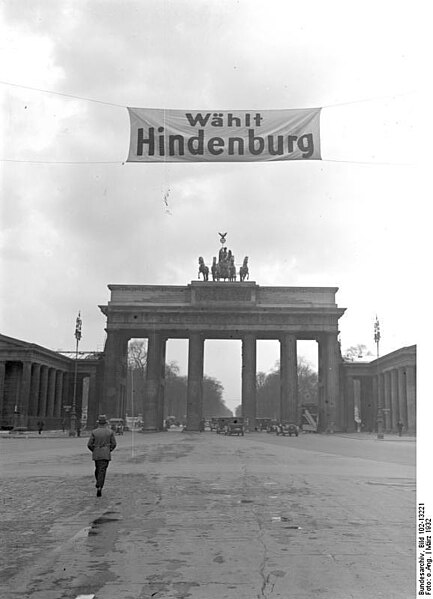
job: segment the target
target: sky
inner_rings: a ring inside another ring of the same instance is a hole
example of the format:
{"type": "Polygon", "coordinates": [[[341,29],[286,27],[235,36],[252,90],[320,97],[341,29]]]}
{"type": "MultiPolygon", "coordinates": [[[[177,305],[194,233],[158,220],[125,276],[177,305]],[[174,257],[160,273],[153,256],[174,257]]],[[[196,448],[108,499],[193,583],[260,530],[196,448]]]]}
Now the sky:
{"type": "MultiPolygon", "coordinates": [[[[250,279],[261,285],[292,286],[337,286],[337,304],[347,309],[339,324],[342,349],[364,343],[374,354],[373,325],[377,314],[381,325],[381,354],[422,342],[428,310],[429,202],[424,185],[429,173],[427,120],[432,98],[424,83],[427,72],[427,2],[326,2],[290,3],[285,0],[148,0],[126,1],[4,0],[0,3],[2,60],[0,64],[1,124],[1,295],[0,332],[53,349],[73,350],[75,319],[80,309],[83,322],[81,350],[103,350],[105,318],[97,306],[109,301],[108,284],[187,284],[196,279],[198,255],[209,263],[220,247],[218,231],[227,231],[227,245],[239,260],[249,255],[250,279]],[[129,145],[129,122],[126,106],[199,110],[321,108],[322,161],[256,163],[125,164],[129,145]]],[[[220,379],[230,408],[240,400],[240,344],[226,341],[223,353],[218,342],[206,342],[205,372],[220,379]]],[[[258,369],[268,371],[279,357],[277,344],[259,343],[258,369]]],[[[167,356],[186,370],[186,344],[172,341],[167,356]]],[[[299,352],[315,364],[316,347],[299,345],[299,352]]]]}

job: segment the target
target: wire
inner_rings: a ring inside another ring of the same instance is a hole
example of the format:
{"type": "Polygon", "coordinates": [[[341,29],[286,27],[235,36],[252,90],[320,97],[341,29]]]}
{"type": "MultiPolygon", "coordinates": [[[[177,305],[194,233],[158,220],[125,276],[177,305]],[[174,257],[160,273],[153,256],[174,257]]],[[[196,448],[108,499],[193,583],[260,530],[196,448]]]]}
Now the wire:
{"type": "Polygon", "coordinates": [[[39,92],[52,94],[84,101],[92,102],[122,108],[127,108],[122,105],[90,98],[83,97],[75,95],[60,92],[38,88],[13,83],[0,80],[0,84],[20,88],[26,89],[39,92]]]}
{"type": "Polygon", "coordinates": [[[357,100],[350,101],[339,103],[326,105],[322,106],[322,109],[331,108],[349,105],[354,104],[363,103],[381,100],[392,99],[400,97],[404,97],[406,96],[415,94],[417,92],[411,91],[412,92],[407,92],[400,94],[396,94],[385,96],[379,96],[368,98],[357,100]]]}
{"type": "Polygon", "coordinates": [[[4,159],[0,159],[0,162],[20,163],[31,164],[50,164],[85,165],[100,164],[119,165],[123,165],[126,163],[123,161],[48,161],[26,160],[4,159]]]}
{"type": "MultiPolygon", "coordinates": [[[[125,165],[126,161],[48,161],[26,160],[4,159],[0,159],[1,162],[31,164],[43,164],[76,165],[90,165],[97,164],[116,165],[121,166],[125,165]]],[[[313,162],[328,162],[367,165],[405,166],[416,166],[412,163],[402,163],[380,162],[366,161],[342,160],[322,158],[321,160],[316,160],[313,162]]],[[[163,197],[164,202],[168,209],[168,197],[171,191],[169,185],[163,197]]],[[[164,166],[168,166],[168,163],[163,162],[164,166]]],[[[290,160],[285,162],[291,162],[290,160]]]]}
{"type": "MultiPolygon", "coordinates": [[[[23,85],[0,80],[0,84],[20,88],[52,94],[79,100],[97,103],[122,108],[127,108],[126,106],[110,102],[70,94],[23,85]]],[[[385,96],[380,96],[361,99],[332,104],[324,105],[320,108],[331,108],[353,104],[369,102],[379,100],[402,97],[415,94],[415,91],[411,91],[400,94],[396,94],[385,96]]]]}
{"type": "Polygon", "coordinates": [[[400,163],[384,162],[364,161],[342,160],[333,159],[329,159],[323,158],[320,162],[331,162],[338,163],[357,164],[363,165],[398,166],[416,166],[412,163],[400,163]]]}

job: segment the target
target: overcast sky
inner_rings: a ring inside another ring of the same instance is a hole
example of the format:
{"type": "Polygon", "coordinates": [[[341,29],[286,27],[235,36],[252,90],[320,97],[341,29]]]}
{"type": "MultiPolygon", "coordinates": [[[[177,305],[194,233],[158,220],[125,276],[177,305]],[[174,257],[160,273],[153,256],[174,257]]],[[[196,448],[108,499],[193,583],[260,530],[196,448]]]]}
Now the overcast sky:
{"type": "MultiPolygon", "coordinates": [[[[251,279],[261,285],[338,286],[337,303],[348,310],[340,321],[342,349],[361,342],[374,352],[373,325],[377,313],[382,329],[381,354],[419,342],[422,313],[430,301],[421,283],[427,279],[428,225],[425,192],[419,183],[421,171],[426,170],[425,143],[417,137],[417,120],[429,104],[423,86],[422,42],[426,37],[424,2],[407,2],[303,2],[239,0],[41,1],[2,1],[1,81],[96,100],[92,102],[1,84],[2,106],[1,181],[1,333],[55,349],[74,349],[74,321],[80,308],[83,320],[82,350],[103,350],[105,320],[97,305],[109,301],[108,283],[185,285],[197,277],[197,257],[203,255],[208,263],[220,247],[218,231],[228,231],[227,244],[239,261],[248,254],[251,279]],[[129,143],[129,122],[125,106],[213,110],[323,107],[321,122],[323,161],[234,164],[125,164],[129,143]],[[163,200],[168,191],[168,210],[163,200]]],[[[226,344],[224,362],[218,344],[209,343],[205,359],[206,372],[221,379],[231,408],[240,401],[240,344],[226,344]]],[[[259,347],[259,370],[271,369],[278,356],[276,344],[259,347]]],[[[168,357],[186,366],[186,345],[171,343],[168,357]]],[[[305,353],[314,362],[311,346],[305,353]]]]}

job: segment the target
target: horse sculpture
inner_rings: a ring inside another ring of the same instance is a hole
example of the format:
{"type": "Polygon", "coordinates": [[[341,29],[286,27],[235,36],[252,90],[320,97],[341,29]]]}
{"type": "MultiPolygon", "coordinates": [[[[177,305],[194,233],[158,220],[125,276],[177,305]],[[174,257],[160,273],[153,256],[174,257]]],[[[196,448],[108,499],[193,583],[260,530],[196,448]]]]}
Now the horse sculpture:
{"type": "Polygon", "coordinates": [[[249,257],[245,257],[243,263],[243,265],[241,266],[239,271],[240,281],[245,281],[246,278],[249,279],[248,259],[248,258],[249,257]]]}
{"type": "Polygon", "coordinates": [[[199,262],[199,266],[198,277],[200,280],[200,273],[203,274],[203,279],[204,281],[208,281],[209,270],[208,266],[205,265],[203,257],[199,257],[198,262],[199,262]]]}
{"type": "Polygon", "coordinates": [[[213,281],[217,280],[217,266],[216,257],[213,257],[213,260],[211,268],[212,279],[213,281]]]}
{"type": "Polygon", "coordinates": [[[232,256],[230,257],[229,268],[229,281],[236,281],[236,268],[234,260],[235,260],[234,256],[232,256]]]}

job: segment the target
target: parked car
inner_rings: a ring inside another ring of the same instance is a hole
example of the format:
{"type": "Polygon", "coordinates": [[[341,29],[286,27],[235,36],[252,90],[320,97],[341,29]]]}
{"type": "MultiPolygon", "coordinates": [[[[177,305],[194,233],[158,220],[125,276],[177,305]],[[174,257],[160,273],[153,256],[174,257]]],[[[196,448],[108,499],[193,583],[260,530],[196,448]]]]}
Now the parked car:
{"type": "Polygon", "coordinates": [[[276,426],[276,435],[289,436],[295,435],[297,437],[299,433],[299,429],[297,425],[293,423],[278,423],[276,426]]]}
{"type": "Polygon", "coordinates": [[[270,420],[267,424],[266,428],[266,432],[268,433],[272,433],[276,432],[278,424],[279,423],[275,420],[270,420]]]}
{"type": "Polygon", "coordinates": [[[244,436],[244,419],[240,417],[232,419],[228,422],[226,428],[225,435],[235,435],[235,433],[238,437],[239,435],[244,436]]]}
{"type": "Polygon", "coordinates": [[[113,418],[109,419],[109,425],[112,431],[116,434],[124,435],[123,434],[125,428],[124,425],[124,420],[119,418],[113,418]]]}

